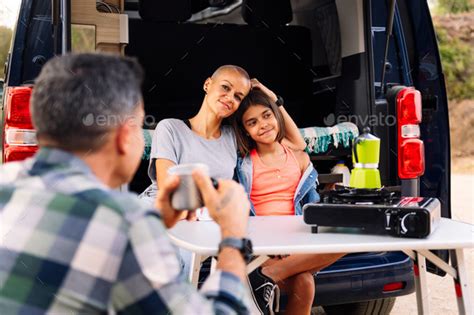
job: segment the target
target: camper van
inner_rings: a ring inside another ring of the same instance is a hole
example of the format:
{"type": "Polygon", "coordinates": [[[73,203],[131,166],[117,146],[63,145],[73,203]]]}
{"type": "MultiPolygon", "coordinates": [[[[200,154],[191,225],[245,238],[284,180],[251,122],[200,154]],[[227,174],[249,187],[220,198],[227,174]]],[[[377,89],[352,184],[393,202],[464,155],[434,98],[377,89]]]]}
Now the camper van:
{"type": "MultiPolygon", "coordinates": [[[[35,80],[45,62],[56,55],[71,52],[101,51],[135,57],[144,68],[145,76],[143,91],[146,115],[144,131],[148,136],[158,122],[165,118],[190,118],[198,111],[202,97],[202,83],[219,65],[232,64],[240,66],[284,98],[285,107],[300,128],[320,127],[331,128],[342,122],[350,122],[360,131],[367,126],[381,141],[379,169],[382,185],[405,196],[437,197],[440,201],[442,217],[451,217],[450,202],[450,146],[446,89],[434,29],[426,0],[199,0],[176,0],[170,1],[148,0],[22,0],[6,67],[2,132],[2,163],[27,159],[38,149],[29,109],[29,102],[35,80]],[[408,121],[402,117],[421,115],[421,121],[408,121]]],[[[410,257],[401,252],[366,252],[348,255],[315,275],[317,283],[315,305],[322,306],[327,314],[389,314],[397,297],[414,293],[414,267],[410,257]]],[[[311,160],[320,174],[318,188],[322,191],[342,179],[330,170],[340,161],[352,169],[351,147],[333,143],[311,154],[311,160]]],[[[150,184],[147,174],[149,146],[148,142],[139,171],[126,189],[140,193],[150,184]]],[[[447,252],[439,251],[438,255],[447,261],[447,252]]],[[[442,271],[429,267],[430,272],[443,275],[442,271]]]]}

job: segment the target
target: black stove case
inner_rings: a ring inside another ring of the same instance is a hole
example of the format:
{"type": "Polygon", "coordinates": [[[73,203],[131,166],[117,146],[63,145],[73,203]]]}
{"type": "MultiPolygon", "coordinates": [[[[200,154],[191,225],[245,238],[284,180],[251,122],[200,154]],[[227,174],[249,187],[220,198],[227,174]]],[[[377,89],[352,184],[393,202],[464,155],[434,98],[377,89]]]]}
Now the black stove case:
{"type": "Polygon", "coordinates": [[[303,208],[303,212],[304,222],[312,226],[313,233],[317,233],[319,226],[354,228],[359,228],[369,233],[382,234],[387,234],[399,237],[424,238],[434,231],[440,219],[440,203],[438,199],[434,198],[413,197],[391,198],[390,193],[386,194],[384,198],[380,199],[380,193],[377,198],[372,196],[361,198],[350,191],[340,191],[332,195],[323,197],[323,203],[313,204],[306,204],[303,208]]]}

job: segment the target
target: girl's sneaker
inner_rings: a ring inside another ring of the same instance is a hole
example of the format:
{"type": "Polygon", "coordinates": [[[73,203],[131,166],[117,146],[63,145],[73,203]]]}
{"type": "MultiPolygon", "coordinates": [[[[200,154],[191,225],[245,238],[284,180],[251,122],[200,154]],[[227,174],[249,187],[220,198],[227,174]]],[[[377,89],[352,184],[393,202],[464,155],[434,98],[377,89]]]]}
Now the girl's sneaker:
{"type": "Polygon", "coordinates": [[[280,290],[273,280],[266,276],[261,272],[261,266],[248,275],[248,280],[251,291],[252,296],[255,303],[260,312],[265,315],[273,315],[280,310],[279,309],[280,290]]]}

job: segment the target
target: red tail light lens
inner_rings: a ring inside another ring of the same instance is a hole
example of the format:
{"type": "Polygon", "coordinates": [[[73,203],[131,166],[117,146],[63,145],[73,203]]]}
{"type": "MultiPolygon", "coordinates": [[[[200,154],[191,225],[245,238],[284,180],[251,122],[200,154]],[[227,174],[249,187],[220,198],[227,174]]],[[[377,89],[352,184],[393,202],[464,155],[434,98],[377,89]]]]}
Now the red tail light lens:
{"type": "Polygon", "coordinates": [[[420,140],[420,125],[422,118],[422,110],[421,93],[412,87],[407,87],[398,92],[396,101],[397,111],[398,143],[398,175],[400,179],[415,179],[424,174],[425,164],[423,141],[420,140]]]}
{"type": "Polygon", "coordinates": [[[32,156],[37,152],[38,148],[37,146],[28,146],[20,147],[12,146],[8,146],[8,147],[4,149],[4,161],[7,162],[20,161],[32,156]]]}
{"type": "Polygon", "coordinates": [[[5,92],[5,123],[3,133],[3,144],[3,162],[7,162],[23,160],[35,154],[38,149],[36,138],[36,134],[32,124],[30,109],[30,100],[32,92],[32,87],[8,87],[5,92]]]}
{"type": "Polygon", "coordinates": [[[383,292],[387,292],[396,291],[403,289],[405,286],[404,282],[393,282],[395,283],[391,283],[384,285],[383,290],[383,292]]]}
{"type": "Polygon", "coordinates": [[[402,141],[399,151],[398,168],[398,174],[401,179],[410,179],[418,177],[424,174],[425,165],[424,154],[424,145],[422,140],[416,139],[406,139],[402,141]]]}
{"type": "Polygon", "coordinates": [[[10,126],[13,126],[17,128],[29,129],[33,129],[31,118],[30,109],[30,100],[32,91],[32,87],[16,87],[12,88],[9,88],[7,92],[6,107],[6,112],[5,123],[10,126]]]}
{"type": "Polygon", "coordinates": [[[413,88],[404,88],[399,94],[397,98],[397,103],[398,121],[400,125],[418,124],[421,123],[422,115],[421,95],[419,91],[413,88]]]}

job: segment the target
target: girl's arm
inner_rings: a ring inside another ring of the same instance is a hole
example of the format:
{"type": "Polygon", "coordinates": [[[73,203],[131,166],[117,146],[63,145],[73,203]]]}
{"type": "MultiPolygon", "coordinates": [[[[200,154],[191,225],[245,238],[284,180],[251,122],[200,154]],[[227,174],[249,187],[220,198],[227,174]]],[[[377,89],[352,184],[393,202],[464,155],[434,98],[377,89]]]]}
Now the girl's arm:
{"type": "MultiPolygon", "coordinates": [[[[296,124],[288,113],[282,105],[279,108],[284,120],[285,130],[286,137],[281,141],[285,145],[296,151],[303,151],[306,147],[306,143],[300,133],[298,128],[296,124]]],[[[264,92],[273,102],[277,102],[277,95],[256,79],[254,78],[251,80],[252,88],[257,88],[264,92]]]]}
{"type": "Polygon", "coordinates": [[[294,153],[299,165],[301,172],[301,174],[303,174],[308,166],[311,162],[309,156],[305,151],[299,150],[293,150],[294,153]]]}
{"type": "Polygon", "coordinates": [[[282,141],[283,144],[287,146],[296,151],[304,151],[307,145],[302,136],[296,124],[288,113],[283,106],[280,106],[279,109],[281,112],[284,119],[285,131],[285,137],[282,141]]]}

